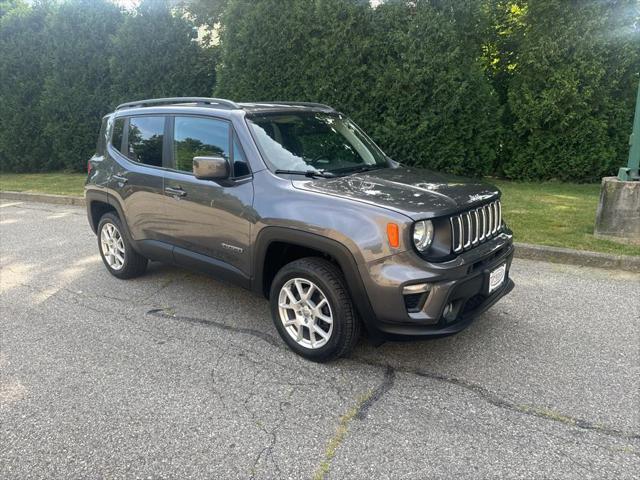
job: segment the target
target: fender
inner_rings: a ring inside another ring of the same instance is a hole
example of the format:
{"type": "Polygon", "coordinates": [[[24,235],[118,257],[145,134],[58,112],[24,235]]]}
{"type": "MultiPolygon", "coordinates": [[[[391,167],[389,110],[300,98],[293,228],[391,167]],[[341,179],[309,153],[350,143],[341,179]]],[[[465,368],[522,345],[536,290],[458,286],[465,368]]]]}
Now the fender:
{"type": "Polygon", "coordinates": [[[265,257],[269,247],[274,242],[282,242],[310,248],[326,253],[337,261],[345,277],[347,287],[353,302],[359,315],[366,327],[370,335],[375,335],[377,330],[374,326],[376,322],[376,317],[372,308],[358,269],[357,264],[351,252],[342,244],[332,239],[317,234],[285,227],[270,226],[264,228],[258,233],[253,250],[252,264],[254,268],[254,275],[252,279],[252,288],[256,293],[263,294],[263,282],[265,257]]]}
{"type": "Polygon", "coordinates": [[[107,191],[95,189],[87,189],[85,192],[85,198],[87,213],[92,230],[97,234],[97,224],[94,224],[91,209],[93,203],[98,202],[107,204],[114,208],[120,219],[124,230],[124,234],[127,238],[133,247],[139,254],[143,254],[139,247],[138,242],[135,241],[130,234],[123,210],[119,202],[111,195],[109,195],[107,191]]]}

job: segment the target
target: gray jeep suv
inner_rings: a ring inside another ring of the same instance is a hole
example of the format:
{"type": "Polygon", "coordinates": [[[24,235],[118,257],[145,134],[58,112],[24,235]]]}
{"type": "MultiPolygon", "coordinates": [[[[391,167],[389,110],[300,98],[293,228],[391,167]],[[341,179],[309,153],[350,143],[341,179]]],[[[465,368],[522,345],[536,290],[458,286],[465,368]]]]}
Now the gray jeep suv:
{"type": "Polygon", "coordinates": [[[98,238],[98,248],[108,272],[121,279],[142,275],[150,259],[208,272],[268,297],[274,322],[282,339],[297,353],[314,361],[326,361],[349,353],[364,327],[375,343],[388,339],[443,336],[459,331],[514,287],[508,273],[513,255],[512,234],[502,221],[499,190],[488,184],[401,165],[386,156],[364,132],[345,116],[327,105],[297,102],[238,103],[215,98],[168,98],[125,103],[103,119],[96,153],[89,161],[85,193],[89,221],[98,238]]]}

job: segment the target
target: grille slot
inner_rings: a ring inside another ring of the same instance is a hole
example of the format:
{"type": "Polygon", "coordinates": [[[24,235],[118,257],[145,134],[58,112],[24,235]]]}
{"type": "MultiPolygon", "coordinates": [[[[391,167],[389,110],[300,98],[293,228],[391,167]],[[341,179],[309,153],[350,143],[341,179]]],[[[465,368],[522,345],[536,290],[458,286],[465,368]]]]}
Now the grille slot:
{"type": "Polygon", "coordinates": [[[428,295],[428,292],[421,292],[419,293],[409,294],[405,294],[404,297],[405,307],[409,313],[414,313],[420,311],[420,310],[424,304],[426,299],[428,295]]]}
{"type": "Polygon", "coordinates": [[[494,237],[502,229],[502,213],[500,201],[495,201],[478,208],[458,215],[452,216],[450,219],[452,238],[452,251],[456,254],[476,246],[494,237]]]}

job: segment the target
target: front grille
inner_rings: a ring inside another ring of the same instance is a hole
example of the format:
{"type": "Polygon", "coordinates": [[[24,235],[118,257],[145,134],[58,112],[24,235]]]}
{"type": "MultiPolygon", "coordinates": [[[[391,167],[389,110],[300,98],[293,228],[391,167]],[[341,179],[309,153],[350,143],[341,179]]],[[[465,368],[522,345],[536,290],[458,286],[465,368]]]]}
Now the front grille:
{"type": "Polygon", "coordinates": [[[474,247],[494,237],[502,229],[502,214],[500,201],[495,201],[478,208],[458,215],[452,216],[450,220],[452,236],[452,250],[455,254],[474,247]]]}

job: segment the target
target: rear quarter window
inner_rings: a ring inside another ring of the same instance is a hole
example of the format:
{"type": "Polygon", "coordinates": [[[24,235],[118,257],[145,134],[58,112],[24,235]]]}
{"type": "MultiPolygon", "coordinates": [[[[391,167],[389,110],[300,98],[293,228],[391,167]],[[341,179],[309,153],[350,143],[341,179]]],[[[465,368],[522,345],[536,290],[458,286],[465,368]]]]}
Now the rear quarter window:
{"type": "Polygon", "coordinates": [[[108,133],[107,125],[108,127],[109,116],[105,116],[102,120],[101,127],[99,132],[98,139],[96,147],[96,153],[99,155],[103,155],[105,150],[106,142],[107,141],[106,136],[108,133]]]}
{"type": "Polygon", "coordinates": [[[113,147],[120,151],[122,150],[122,143],[124,131],[124,126],[125,118],[119,118],[114,121],[114,124],[112,132],[111,143],[113,147]]]}

